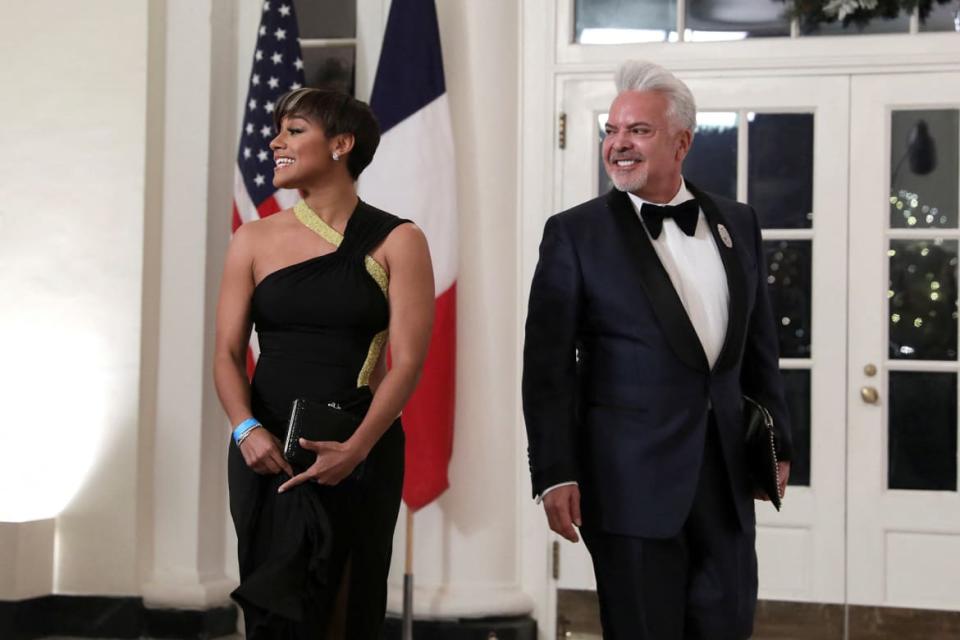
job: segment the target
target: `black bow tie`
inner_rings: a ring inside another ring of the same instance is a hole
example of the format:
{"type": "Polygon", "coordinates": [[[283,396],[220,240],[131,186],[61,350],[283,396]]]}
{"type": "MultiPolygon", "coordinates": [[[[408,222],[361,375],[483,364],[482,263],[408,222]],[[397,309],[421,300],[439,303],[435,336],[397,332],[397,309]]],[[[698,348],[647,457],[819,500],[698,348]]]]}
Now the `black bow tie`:
{"type": "Polygon", "coordinates": [[[700,209],[696,199],[691,199],[677,205],[668,205],[662,206],[644,202],[642,205],[640,214],[652,238],[657,239],[661,233],[664,218],[673,218],[686,235],[693,236],[696,230],[700,209]]]}

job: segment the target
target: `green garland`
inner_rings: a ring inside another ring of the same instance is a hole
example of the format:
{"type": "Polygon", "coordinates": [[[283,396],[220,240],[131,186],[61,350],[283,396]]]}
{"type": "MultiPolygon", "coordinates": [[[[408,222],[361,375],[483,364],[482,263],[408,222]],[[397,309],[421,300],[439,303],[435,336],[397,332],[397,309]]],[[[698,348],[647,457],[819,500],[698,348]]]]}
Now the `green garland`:
{"type": "Polygon", "coordinates": [[[801,29],[805,32],[816,30],[817,26],[824,23],[831,23],[840,20],[845,28],[852,22],[861,28],[875,18],[893,19],[902,13],[909,15],[918,7],[920,19],[925,20],[930,13],[934,4],[948,4],[956,0],[793,0],[790,14],[799,19],[801,29]]]}

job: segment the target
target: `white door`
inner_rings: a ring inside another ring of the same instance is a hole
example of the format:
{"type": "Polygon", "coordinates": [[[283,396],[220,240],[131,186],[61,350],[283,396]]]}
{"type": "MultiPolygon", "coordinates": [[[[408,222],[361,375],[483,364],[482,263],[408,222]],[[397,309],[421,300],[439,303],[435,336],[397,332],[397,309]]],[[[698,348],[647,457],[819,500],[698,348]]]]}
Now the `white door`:
{"type": "MultiPolygon", "coordinates": [[[[776,316],[780,329],[781,361],[793,418],[797,453],[784,511],[778,514],[767,504],[757,503],[761,598],[836,603],[844,602],[845,399],[847,207],[849,83],[848,77],[739,78],[732,80],[693,78],[687,80],[698,102],[698,130],[684,173],[701,187],[753,204],[761,215],[776,316]]],[[[608,74],[561,76],[557,88],[558,110],[565,114],[565,148],[559,151],[554,210],[559,211],[589,199],[608,189],[599,156],[603,118],[616,92],[608,74]]],[[[560,541],[558,589],[595,589],[591,566],[584,545],[560,541]]]]}
{"type": "Polygon", "coordinates": [[[850,227],[850,351],[848,393],[849,423],[848,485],[850,489],[848,575],[850,604],[858,604],[960,610],[960,496],[957,491],[958,341],[957,292],[958,232],[960,73],[858,76],[852,80],[850,227]]]}

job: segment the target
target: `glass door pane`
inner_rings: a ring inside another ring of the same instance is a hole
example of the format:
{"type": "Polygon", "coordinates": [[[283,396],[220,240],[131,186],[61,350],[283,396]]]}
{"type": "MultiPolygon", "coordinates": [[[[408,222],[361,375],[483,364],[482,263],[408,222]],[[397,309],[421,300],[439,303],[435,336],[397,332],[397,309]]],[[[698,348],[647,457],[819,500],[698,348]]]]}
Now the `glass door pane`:
{"type": "Polygon", "coordinates": [[[960,591],[955,579],[960,571],[960,495],[958,491],[958,337],[957,288],[959,231],[958,224],[960,120],[960,73],[854,77],[851,93],[852,151],[850,251],[850,403],[848,584],[851,603],[870,608],[870,622],[851,614],[851,637],[869,627],[893,638],[920,638],[917,624],[940,619],[934,610],[960,611],[960,591]],[[896,611],[910,608],[913,625],[898,626],[896,611]]]}

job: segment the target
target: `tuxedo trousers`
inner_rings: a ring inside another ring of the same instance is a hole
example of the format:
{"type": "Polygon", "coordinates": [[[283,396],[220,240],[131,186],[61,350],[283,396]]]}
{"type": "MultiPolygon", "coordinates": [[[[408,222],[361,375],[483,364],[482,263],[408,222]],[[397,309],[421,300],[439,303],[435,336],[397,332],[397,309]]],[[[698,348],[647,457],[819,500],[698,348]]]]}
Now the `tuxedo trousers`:
{"type": "Polygon", "coordinates": [[[581,532],[592,558],[598,589],[604,640],[739,640],[751,637],[757,597],[757,564],[755,548],[755,525],[745,532],[737,517],[712,411],[708,423],[703,460],[699,473],[698,486],[691,510],[679,534],[673,538],[657,539],[618,535],[584,528],[581,532]]]}

